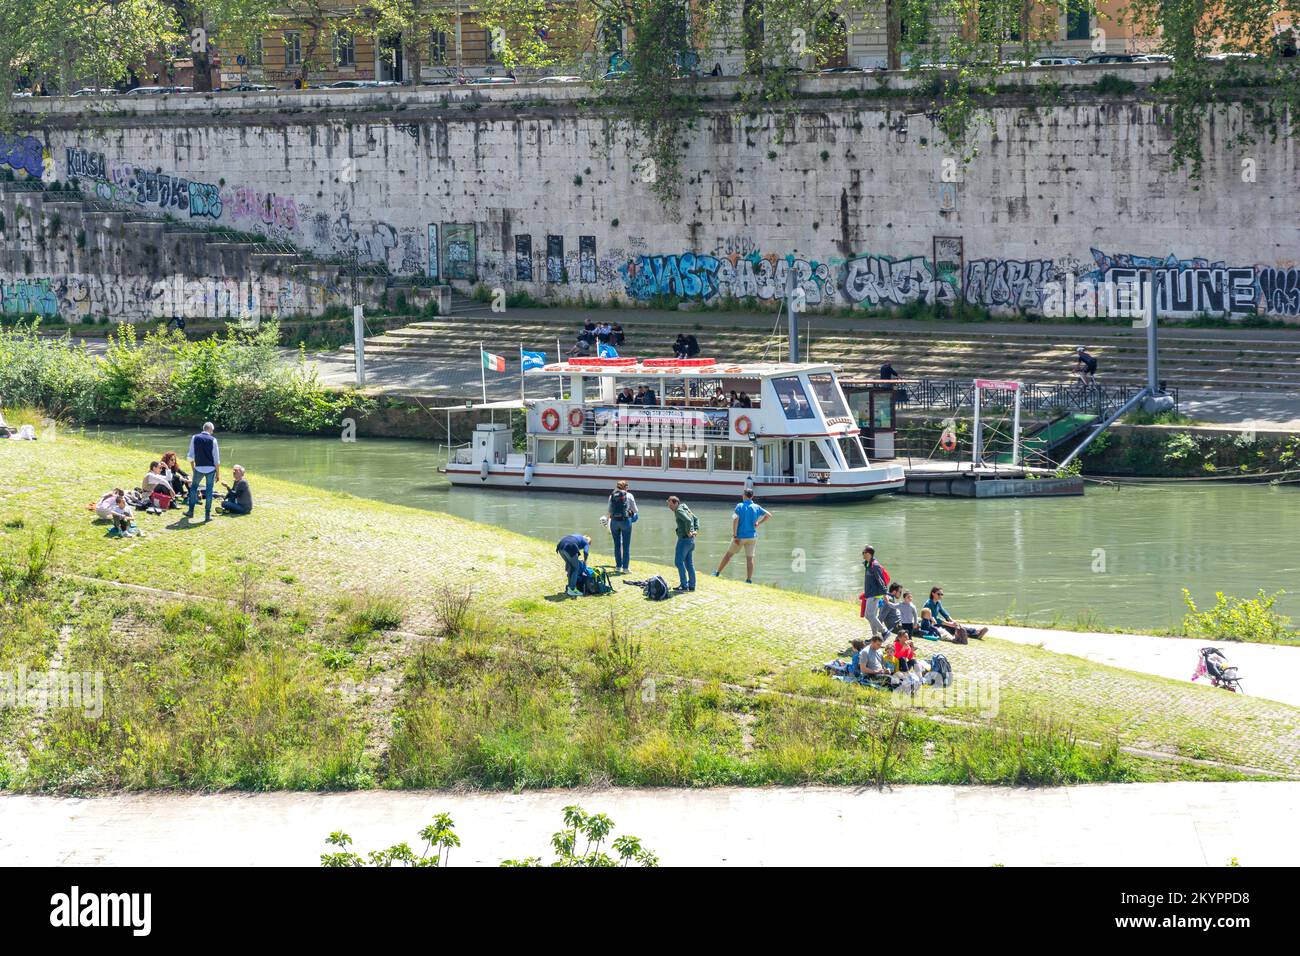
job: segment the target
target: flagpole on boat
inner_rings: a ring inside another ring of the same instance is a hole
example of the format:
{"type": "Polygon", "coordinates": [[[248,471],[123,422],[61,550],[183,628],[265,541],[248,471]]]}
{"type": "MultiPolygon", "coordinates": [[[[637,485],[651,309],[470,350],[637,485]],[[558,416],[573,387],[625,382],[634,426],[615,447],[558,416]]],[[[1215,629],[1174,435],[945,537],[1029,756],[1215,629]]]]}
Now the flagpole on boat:
{"type": "MultiPolygon", "coordinates": [[[[562,373],[557,373],[557,377],[559,381],[559,391],[556,398],[563,401],[564,395],[564,381],[562,373]]],[[[562,363],[563,359],[561,351],[560,338],[556,337],[556,357],[557,363],[562,363]]]]}
{"type": "Polygon", "coordinates": [[[521,402],[525,400],[524,357],[524,350],[521,342],[519,347],[520,367],[520,381],[521,391],[520,389],[521,402]]]}
{"type": "Polygon", "coordinates": [[[486,378],[485,374],[486,364],[485,352],[483,342],[480,342],[480,365],[482,392],[482,398],[483,404],[487,404],[486,389],[486,378]]]}

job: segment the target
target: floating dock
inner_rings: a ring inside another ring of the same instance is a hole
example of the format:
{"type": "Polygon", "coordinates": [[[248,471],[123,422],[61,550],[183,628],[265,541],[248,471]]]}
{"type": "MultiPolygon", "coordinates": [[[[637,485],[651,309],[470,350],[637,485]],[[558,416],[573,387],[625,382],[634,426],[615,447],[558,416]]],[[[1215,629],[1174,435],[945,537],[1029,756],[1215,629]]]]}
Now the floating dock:
{"type": "Polygon", "coordinates": [[[1008,498],[1069,496],[1084,494],[1084,481],[1080,476],[1057,477],[1055,472],[1048,469],[997,464],[973,465],[967,462],[910,459],[905,461],[905,494],[971,498],[1008,498]]]}

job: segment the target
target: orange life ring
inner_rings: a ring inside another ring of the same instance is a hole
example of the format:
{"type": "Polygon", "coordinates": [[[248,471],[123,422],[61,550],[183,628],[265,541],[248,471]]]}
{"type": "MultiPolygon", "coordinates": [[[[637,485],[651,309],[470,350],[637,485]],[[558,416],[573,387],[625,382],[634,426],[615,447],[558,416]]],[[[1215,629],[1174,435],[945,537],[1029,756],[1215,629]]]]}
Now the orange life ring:
{"type": "Polygon", "coordinates": [[[585,415],[582,409],[576,407],[571,409],[568,415],[568,419],[569,425],[573,428],[580,428],[583,424],[585,419],[585,415]]]}
{"type": "Polygon", "coordinates": [[[943,450],[951,452],[957,447],[957,443],[955,435],[949,430],[945,430],[940,439],[940,446],[943,450]]]}
{"type": "Polygon", "coordinates": [[[557,410],[552,407],[548,407],[541,413],[541,423],[544,429],[549,432],[553,432],[559,427],[560,421],[560,416],[557,410]]]}
{"type": "Polygon", "coordinates": [[[734,428],[737,434],[744,436],[748,435],[752,428],[752,421],[748,416],[742,415],[737,417],[734,423],[734,428]]]}
{"type": "Polygon", "coordinates": [[[743,372],[743,368],[736,366],[732,366],[724,369],[723,372],[726,374],[734,374],[743,372]]]}

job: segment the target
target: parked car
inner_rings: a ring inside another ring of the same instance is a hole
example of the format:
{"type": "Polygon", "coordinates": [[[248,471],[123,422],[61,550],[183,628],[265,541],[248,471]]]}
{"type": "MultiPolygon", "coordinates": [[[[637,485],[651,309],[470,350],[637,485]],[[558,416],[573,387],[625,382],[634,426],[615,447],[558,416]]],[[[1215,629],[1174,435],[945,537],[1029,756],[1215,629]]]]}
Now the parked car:
{"type": "Polygon", "coordinates": [[[820,69],[817,72],[821,75],[852,74],[859,74],[864,73],[867,71],[859,67],[847,66],[837,66],[820,69]]]}
{"type": "Polygon", "coordinates": [[[119,95],[119,90],[111,88],[82,88],[70,94],[77,97],[90,96],[106,96],[119,95]]]}
{"type": "Polygon", "coordinates": [[[252,83],[242,83],[235,86],[226,88],[222,91],[231,92],[257,92],[276,91],[277,87],[262,84],[252,83]]]}
{"type": "Polygon", "coordinates": [[[1146,58],[1142,55],[1137,54],[1117,53],[1103,53],[1092,55],[1086,58],[1084,62],[1089,64],[1096,63],[1106,64],[1115,63],[1122,63],[1145,62],[1146,58]]]}
{"type": "Polygon", "coordinates": [[[322,85],[312,88],[327,89],[342,89],[387,87],[400,85],[395,81],[385,80],[346,79],[322,85]]]}
{"type": "Polygon", "coordinates": [[[469,81],[469,85],[493,85],[514,84],[516,81],[513,76],[478,76],[469,81]]]}
{"type": "Polygon", "coordinates": [[[576,75],[557,75],[537,78],[536,82],[540,84],[563,84],[580,83],[584,81],[583,77],[576,75]]]}
{"type": "Polygon", "coordinates": [[[1082,62],[1079,58],[1070,56],[1048,56],[1038,58],[1033,61],[1033,66],[1068,66],[1077,65],[1082,62]]]}

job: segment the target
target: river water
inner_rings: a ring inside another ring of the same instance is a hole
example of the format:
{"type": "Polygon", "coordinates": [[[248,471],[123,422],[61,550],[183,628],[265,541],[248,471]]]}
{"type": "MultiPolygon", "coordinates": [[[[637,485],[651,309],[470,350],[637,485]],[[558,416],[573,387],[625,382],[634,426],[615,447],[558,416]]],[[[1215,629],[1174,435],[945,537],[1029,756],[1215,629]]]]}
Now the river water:
{"type": "MultiPolygon", "coordinates": [[[[860,503],[776,506],[759,535],[756,582],[853,599],[861,589],[861,547],[870,542],[893,578],[913,590],[919,607],[933,583],[945,587],[945,605],[953,616],[990,619],[1011,611],[1036,623],[1074,623],[1081,615],[1113,629],[1165,627],[1180,621],[1185,610],[1180,589],[1188,587],[1199,604],[1213,603],[1215,591],[1242,596],[1288,589],[1276,607],[1300,619],[1300,487],[1179,482],[1090,488],[1084,497],[993,500],[884,496],[860,503]]],[[[611,540],[598,523],[606,503],[597,496],[452,488],[436,468],[446,460],[442,448],[425,441],[364,438],[350,443],[336,439],[233,434],[221,436],[223,462],[245,464],[254,489],[261,475],[447,513],[553,541],[572,531],[591,534],[596,552],[612,564],[611,540]]],[[[672,564],[673,524],[662,492],[634,488],[642,514],[633,532],[633,558],[672,564]]],[[[730,503],[689,502],[702,524],[696,571],[707,577],[720,558],[730,534],[730,503]]],[[[142,449],[142,475],[150,457],[172,449],[184,457],[189,433],[168,429],[116,427],[86,430],[88,435],[142,449]]],[[[743,577],[743,555],[738,555],[725,573],[743,577]]]]}

